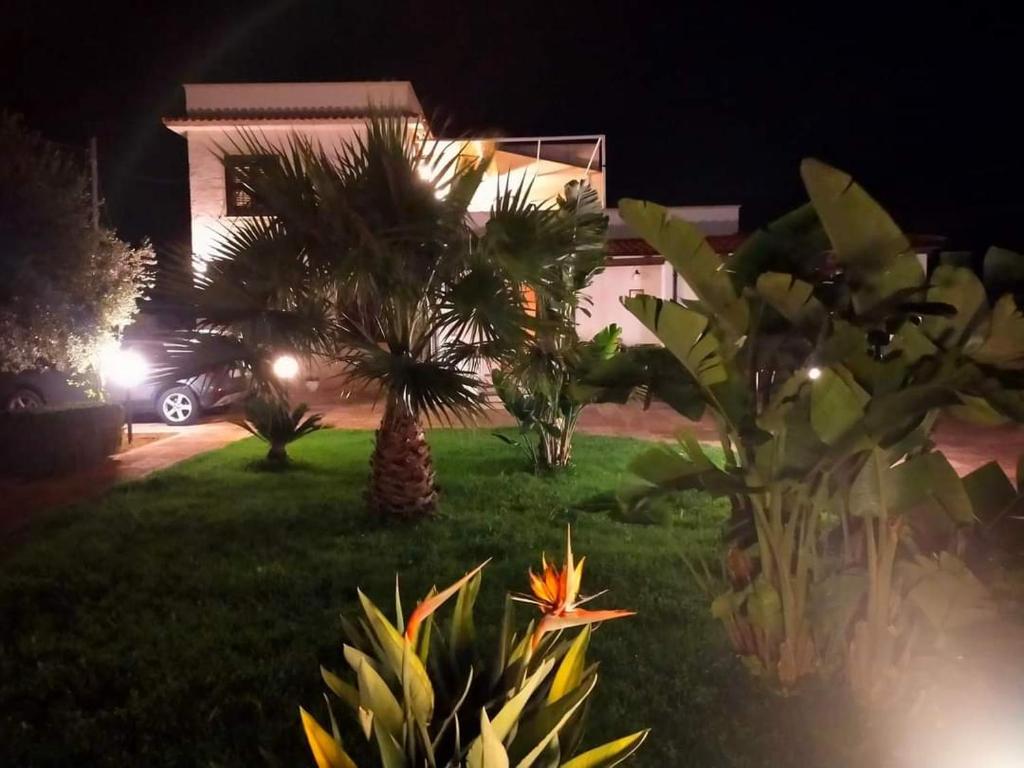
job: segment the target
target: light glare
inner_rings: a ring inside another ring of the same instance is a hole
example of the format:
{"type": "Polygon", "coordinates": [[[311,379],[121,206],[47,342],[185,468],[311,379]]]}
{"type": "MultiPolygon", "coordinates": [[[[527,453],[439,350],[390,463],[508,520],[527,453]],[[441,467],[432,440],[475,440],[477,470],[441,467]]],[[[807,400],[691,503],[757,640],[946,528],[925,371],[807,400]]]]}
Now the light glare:
{"type": "Polygon", "coordinates": [[[276,377],[280,379],[292,379],[296,377],[299,371],[299,364],[295,357],[288,355],[282,355],[274,360],[272,367],[273,372],[276,377]]]}
{"type": "Polygon", "coordinates": [[[149,373],[149,365],[143,356],[134,350],[126,350],[118,348],[109,348],[103,355],[101,362],[101,374],[105,382],[110,382],[121,387],[128,388],[136,386],[146,379],[149,373]]]}
{"type": "Polygon", "coordinates": [[[808,378],[813,381],[819,380],[822,374],[822,370],[818,367],[814,366],[808,370],[808,378]]]}

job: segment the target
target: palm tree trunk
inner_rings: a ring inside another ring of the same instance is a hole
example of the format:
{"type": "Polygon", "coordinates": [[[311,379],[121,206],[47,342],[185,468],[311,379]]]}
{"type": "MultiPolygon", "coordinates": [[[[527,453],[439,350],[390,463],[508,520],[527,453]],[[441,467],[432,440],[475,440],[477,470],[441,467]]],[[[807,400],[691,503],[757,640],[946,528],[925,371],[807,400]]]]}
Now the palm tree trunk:
{"type": "Polygon", "coordinates": [[[289,460],[287,455],[285,443],[271,442],[266,458],[267,462],[274,465],[281,466],[288,464],[289,460]]]}
{"type": "Polygon", "coordinates": [[[438,494],[430,448],[417,418],[400,401],[389,397],[381,424],[376,434],[375,448],[371,460],[371,479],[368,497],[370,507],[376,514],[412,519],[433,515],[436,511],[438,494]]]}

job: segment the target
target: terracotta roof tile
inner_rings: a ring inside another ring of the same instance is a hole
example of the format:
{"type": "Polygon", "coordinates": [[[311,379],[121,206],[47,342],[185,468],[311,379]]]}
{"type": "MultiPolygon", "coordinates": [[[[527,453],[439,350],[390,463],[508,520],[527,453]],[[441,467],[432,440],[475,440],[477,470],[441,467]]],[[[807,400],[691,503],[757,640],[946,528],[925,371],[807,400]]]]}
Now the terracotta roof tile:
{"type": "MultiPolygon", "coordinates": [[[[607,242],[607,253],[610,259],[633,257],[660,257],[659,253],[649,244],[641,238],[613,238],[607,242]]],[[[727,235],[710,235],[706,237],[709,244],[721,255],[727,255],[737,250],[747,238],[747,233],[736,233],[727,235]]],[[[912,234],[908,236],[912,246],[919,251],[937,250],[945,246],[947,239],[941,236],[912,234]]]]}
{"type": "MultiPolygon", "coordinates": [[[[616,238],[608,240],[607,249],[608,256],[613,258],[635,256],[659,256],[658,252],[642,238],[616,238]]],[[[711,235],[706,238],[709,244],[720,254],[727,254],[735,250],[746,238],[746,234],[741,233],[730,235],[711,235]]]]}

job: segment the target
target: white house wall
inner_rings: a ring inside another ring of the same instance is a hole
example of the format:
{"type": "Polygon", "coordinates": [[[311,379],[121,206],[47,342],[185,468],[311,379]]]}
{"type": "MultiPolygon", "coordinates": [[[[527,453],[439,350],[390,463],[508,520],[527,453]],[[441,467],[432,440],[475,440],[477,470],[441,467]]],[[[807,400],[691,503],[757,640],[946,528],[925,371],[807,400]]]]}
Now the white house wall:
{"type": "Polygon", "coordinates": [[[585,306],[591,312],[589,316],[581,310],[577,312],[578,332],[581,338],[588,339],[611,323],[617,323],[622,329],[622,343],[629,345],[659,343],[657,338],[640,323],[621,303],[621,298],[627,296],[632,292],[639,292],[658,297],[671,297],[672,269],[666,264],[609,267],[595,277],[587,293],[591,302],[585,306]]]}
{"type": "MultiPolygon", "coordinates": [[[[236,129],[207,128],[199,130],[191,129],[188,134],[189,185],[191,198],[191,221],[194,262],[200,270],[201,264],[214,256],[218,241],[236,218],[227,216],[226,184],[225,171],[221,158],[223,154],[243,154],[245,150],[236,150],[243,137],[243,131],[236,129]]],[[[365,131],[365,123],[359,119],[348,123],[333,122],[317,126],[302,127],[301,135],[319,144],[329,151],[339,148],[344,141],[350,140],[358,133],[365,131]]],[[[253,133],[272,148],[285,152],[295,127],[286,125],[254,128],[253,133]]]]}

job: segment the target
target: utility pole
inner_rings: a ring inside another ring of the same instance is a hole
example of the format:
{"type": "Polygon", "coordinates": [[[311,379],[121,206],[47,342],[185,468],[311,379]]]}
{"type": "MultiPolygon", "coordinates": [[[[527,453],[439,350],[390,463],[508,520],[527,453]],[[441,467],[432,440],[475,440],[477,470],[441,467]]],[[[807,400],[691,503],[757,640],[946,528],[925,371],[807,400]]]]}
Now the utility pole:
{"type": "Polygon", "coordinates": [[[89,142],[89,156],[91,191],[92,215],[92,223],[95,230],[99,230],[99,198],[98,175],[98,161],[97,140],[94,135],[89,142]]]}

